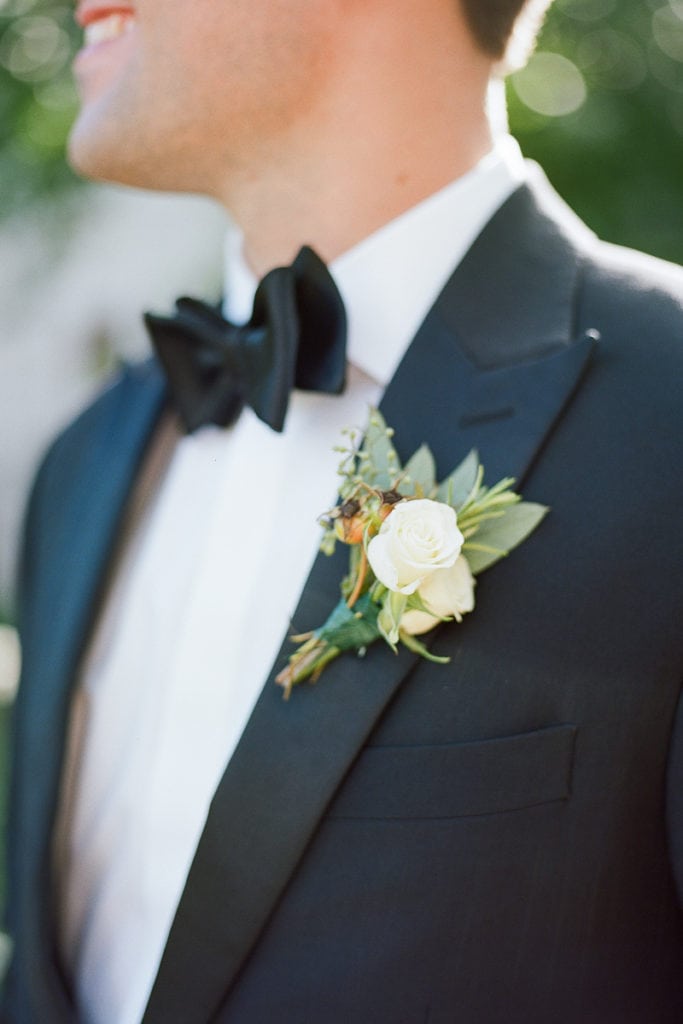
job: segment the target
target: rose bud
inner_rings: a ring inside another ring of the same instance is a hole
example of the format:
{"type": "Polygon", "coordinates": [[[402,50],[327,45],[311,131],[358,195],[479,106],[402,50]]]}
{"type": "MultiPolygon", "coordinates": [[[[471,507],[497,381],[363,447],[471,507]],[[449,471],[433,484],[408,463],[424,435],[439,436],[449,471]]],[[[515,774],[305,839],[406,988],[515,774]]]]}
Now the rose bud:
{"type": "Polygon", "coordinates": [[[350,545],[362,543],[367,518],[361,508],[360,502],[355,499],[351,499],[339,506],[339,514],[335,521],[335,531],[338,538],[343,542],[350,545]]]}
{"type": "Polygon", "coordinates": [[[382,502],[378,510],[378,515],[381,521],[384,521],[393,510],[394,506],[403,499],[404,496],[393,490],[379,492],[382,502]]]}
{"type": "Polygon", "coordinates": [[[402,500],[404,496],[397,491],[392,489],[392,490],[379,492],[383,504],[393,505],[402,500]]]}

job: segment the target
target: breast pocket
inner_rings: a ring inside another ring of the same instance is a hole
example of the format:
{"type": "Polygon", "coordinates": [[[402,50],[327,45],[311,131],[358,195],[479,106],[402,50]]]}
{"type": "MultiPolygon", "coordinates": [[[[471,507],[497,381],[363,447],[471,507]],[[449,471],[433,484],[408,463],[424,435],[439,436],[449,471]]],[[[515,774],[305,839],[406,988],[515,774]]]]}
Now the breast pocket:
{"type": "Polygon", "coordinates": [[[570,795],[573,759],[577,727],[571,724],[562,724],[527,733],[475,742],[433,745],[368,747],[360,756],[329,810],[329,817],[336,819],[444,819],[500,813],[568,799],[570,795]]]}

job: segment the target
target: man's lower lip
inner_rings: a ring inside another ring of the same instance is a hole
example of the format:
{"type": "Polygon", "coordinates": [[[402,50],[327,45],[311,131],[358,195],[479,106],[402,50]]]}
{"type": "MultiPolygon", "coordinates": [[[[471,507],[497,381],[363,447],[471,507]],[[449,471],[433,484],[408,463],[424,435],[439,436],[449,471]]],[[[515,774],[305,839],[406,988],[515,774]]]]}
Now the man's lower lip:
{"type": "Polygon", "coordinates": [[[86,70],[88,66],[91,62],[114,53],[116,48],[126,39],[128,33],[124,33],[118,37],[82,46],[76,54],[72,65],[75,73],[86,70]]]}
{"type": "Polygon", "coordinates": [[[94,55],[107,52],[118,44],[130,34],[134,27],[134,19],[131,12],[112,10],[101,11],[99,18],[94,12],[80,18],[84,33],[83,44],[76,57],[75,68],[77,69],[94,55]]]}

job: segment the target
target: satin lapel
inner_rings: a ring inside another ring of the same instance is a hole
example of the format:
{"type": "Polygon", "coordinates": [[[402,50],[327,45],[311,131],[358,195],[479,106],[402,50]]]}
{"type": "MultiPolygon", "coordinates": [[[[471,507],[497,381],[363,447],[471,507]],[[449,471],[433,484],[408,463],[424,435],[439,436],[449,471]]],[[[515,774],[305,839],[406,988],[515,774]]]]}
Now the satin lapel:
{"type": "Polygon", "coordinates": [[[25,672],[32,682],[19,701],[17,726],[21,733],[19,778],[25,790],[20,801],[25,812],[21,821],[21,847],[25,865],[23,877],[34,880],[35,892],[25,894],[37,913],[24,912],[36,928],[35,944],[51,942],[51,903],[43,897],[50,889],[51,857],[51,834],[58,793],[69,712],[69,699],[78,661],[90,628],[129,489],[161,407],[162,389],[158,378],[146,369],[126,370],[120,382],[70,432],[63,444],[60,474],[66,479],[73,472],[73,486],[46,481],[41,513],[46,521],[38,524],[43,546],[32,555],[41,561],[40,588],[31,588],[32,603],[22,627],[26,642],[25,672]]]}
{"type": "Polygon", "coordinates": [[[381,406],[387,420],[397,428],[395,441],[403,458],[424,442],[430,444],[442,476],[473,447],[478,449],[489,483],[508,475],[520,480],[581,377],[596,339],[595,331],[577,339],[574,334],[576,297],[581,271],[580,247],[592,244],[592,236],[542,179],[534,188],[519,188],[489,223],[439,297],[400,366],[381,406]]]}
{"type": "MultiPolygon", "coordinates": [[[[143,1024],[205,1024],[216,1012],[284,889],[338,785],[416,658],[403,649],[395,657],[385,645],[374,645],[363,659],[349,654],[330,664],[316,687],[301,687],[285,704],[273,678],[293,647],[286,641],[215,796],[172,928],[143,1024]]],[[[404,457],[425,441],[433,447],[442,476],[474,445],[480,446],[490,482],[505,474],[521,478],[580,379],[594,342],[590,336],[569,344],[578,259],[568,242],[537,210],[529,192],[523,188],[489,226],[436,303],[386,393],[383,408],[404,457]],[[480,306],[497,326],[495,333],[476,331],[480,306]],[[520,273],[517,253],[532,254],[520,273]],[[505,303],[515,306],[512,321],[505,303]],[[497,304],[500,318],[489,312],[497,304]]],[[[346,552],[339,547],[334,558],[318,557],[293,620],[297,632],[316,627],[338,600],[338,586],[346,567],[346,552]]]]}

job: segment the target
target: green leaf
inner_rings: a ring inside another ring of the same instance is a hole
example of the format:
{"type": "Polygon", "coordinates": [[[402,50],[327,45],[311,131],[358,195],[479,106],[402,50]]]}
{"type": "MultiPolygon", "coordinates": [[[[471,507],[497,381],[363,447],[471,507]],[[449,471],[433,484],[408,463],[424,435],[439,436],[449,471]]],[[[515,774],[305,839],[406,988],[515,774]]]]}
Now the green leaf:
{"type": "Polygon", "coordinates": [[[449,664],[451,657],[434,655],[425,645],[414,636],[401,631],[400,636],[400,641],[411,651],[434,663],[441,664],[449,664]]]}
{"type": "MultiPolygon", "coordinates": [[[[441,618],[427,605],[421,597],[418,590],[407,598],[406,610],[417,610],[433,616],[437,618],[441,618]]],[[[441,621],[450,621],[450,617],[444,617],[441,621]]]]}
{"type": "Polygon", "coordinates": [[[396,451],[391,441],[392,432],[377,409],[371,409],[368,426],[361,449],[369,457],[359,461],[359,473],[370,486],[383,490],[388,490],[401,471],[401,464],[396,451]]]}
{"type": "Polygon", "coordinates": [[[415,494],[421,497],[431,497],[436,485],[436,467],[434,457],[428,446],[423,444],[408,461],[403,470],[403,475],[398,487],[398,492],[409,497],[415,494]]]}
{"type": "Polygon", "coordinates": [[[456,509],[460,508],[472,490],[476,482],[479,465],[479,459],[477,451],[473,449],[466,457],[439,486],[437,493],[437,500],[450,504],[456,509]]]}
{"type": "Polygon", "coordinates": [[[467,542],[463,548],[463,552],[466,557],[473,575],[476,576],[503,558],[507,555],[507,551],[495,548],[484,546],[480,547],[473,543],[467,542]]]}
{"type": "Polygon", "coordinates": [[[503,516],[483,522],[471,541],[466,542],[463,549],[473,574],[476,575],[494,564],[525,540],[536,528],[548,512],[547,506],[529,502],[522,502],[506,509],[503,516]]]}
{"type": "Polygon", "coordinates": [[[377,625],[381,634],[395,652],[399,637],[400,622],[407,605],[407,596],[390,590],[385,599],[377,619],[377,625]]]}
{"type": "Polygon", "coordinates": [[[383,606],[378,615],[377,625],[381,636],[396,654],[397,652],[396,640],[391,638],[394,632],[394,626],[391,617],[387,608],[383,606]]]}
{"type": "Polygon", "coordinates": [[[345,601],[341,600],[330,615],[323,626],[316,631],[317,636],[340,650],[356,649],[367,646],[379,638],[380,634],[377,621],[379,609],[367,594],[356,602],[353,608],[349,609],[345,601]]]}

